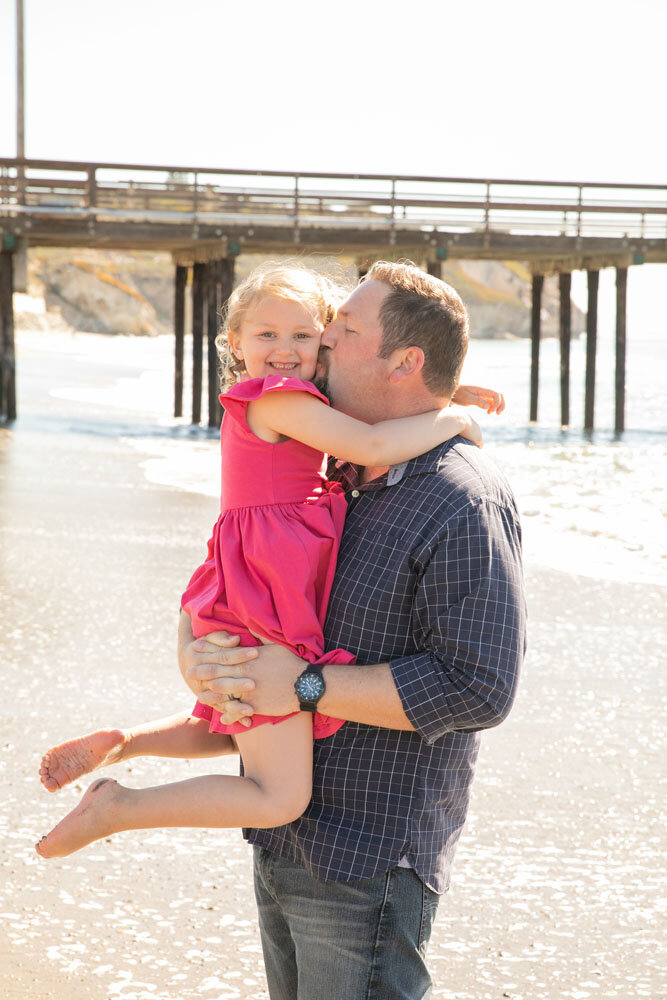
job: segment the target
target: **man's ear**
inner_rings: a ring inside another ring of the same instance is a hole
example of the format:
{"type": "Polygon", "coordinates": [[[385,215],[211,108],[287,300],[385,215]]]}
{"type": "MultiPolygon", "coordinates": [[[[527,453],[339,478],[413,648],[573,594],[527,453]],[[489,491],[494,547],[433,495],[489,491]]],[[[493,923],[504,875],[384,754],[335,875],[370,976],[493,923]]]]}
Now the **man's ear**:
{"type": "Polygon", "coordinates": [[[414,346],[405,349],[397,350],[393,359],[392,357],[393,367],[389,380],[394,384],[417,374],[423,369],[425,361],[424,351],[418,347],[414,346]]]}

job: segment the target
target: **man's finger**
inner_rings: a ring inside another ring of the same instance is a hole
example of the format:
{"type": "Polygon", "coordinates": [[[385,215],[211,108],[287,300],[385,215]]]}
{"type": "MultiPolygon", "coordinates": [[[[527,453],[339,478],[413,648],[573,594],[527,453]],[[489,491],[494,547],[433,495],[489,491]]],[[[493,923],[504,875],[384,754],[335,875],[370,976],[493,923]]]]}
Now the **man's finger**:
{"type": "Polygon", "coordinates": [[[219,647],[230,648],[238,645],[240,641],[240,636],[223,631],[210,633],[197,639],[194,644],[194,648],[198,651],[208,652],[217,650],[219,647]]]}
{"type": "Polygon", "coordinates": [[[222,713],[232,709],[234,713],[239,712],[239,706],[252,713],[252,707],[241,703],[237,698],[236,694],[243,694],[240,692],[227,691],[229,692],[213,691],[206,688],[198,697],[198,701],[211,707],[216,709],[222,713]]]}
{"type": "Polygon", "coordinates": [[[196,664],[188,668],[186,673],[188,678],[196,681],[205,682],[209,682],[215,679],[226,678],[231,680],[235,683],[236,679],[247,676],[247,669],[242,663],[236,664],[220,664],[207,662],[207,663],[196,664]]]}
{"type": "Polygon", "coordinates": [[[235,698],[251,691],[255,688],[254,682],[248,679],[225,678],[212,678],[206,685],[207,690],[224,695],[230,695],[235,698]]]}
{"type": "Polygon", "coordinates": [[[223,649],[219,647],[211,647],[210,651],[196,654],[196,663],[199,665],[219,665],[224,667],[240,665],[256,659],[258,655],[257,647],[238,647],[230,649],[223,649]]]}
{"type": "Polygon", "coordinates": [[[233,724],[250,718],[254,712],[252,706],[235,699],[230,701],[220,694],[209,691],[205,691],[198,697],[198,701],[203,704],[207,705],[221,713],[221,721],[225,724],[233,724]]]}
{"type": "Polygon", "coordinates": [[[220,709],[221,713],[221,720],[223,724],[230,725],[239,722],[245,725],[250,725],[253,712],[252,707],[239,701],[236,701],[231,703],[227,702],[224,707],[220,709]]]}
{"type": "Polygon", "coordinates": [[[214,701],[219,702],[225,702],[229,697],[234,699],[242,697],[254,689],[254,682],[248,679],[241,680],[236,678],[226,677],[212,679],[206,683],[198,699],[206,704],[210,704],[214,701]]]}

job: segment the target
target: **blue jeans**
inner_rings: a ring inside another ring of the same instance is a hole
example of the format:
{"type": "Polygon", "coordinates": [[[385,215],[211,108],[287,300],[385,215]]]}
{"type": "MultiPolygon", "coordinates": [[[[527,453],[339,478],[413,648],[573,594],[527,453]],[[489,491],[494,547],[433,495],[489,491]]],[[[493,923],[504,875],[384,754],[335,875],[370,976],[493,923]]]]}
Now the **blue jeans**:
{"type": "Polygon", "coordinates": [[[376,877],[352,882],[324,882],[314,878],[302,867],[260,848],[254,847],[255,888],[270,1000],[426,1000],[432,995],[431,980],[424,958],[440,896],[425,886],[412,869],[396,867],[376,877]]]}

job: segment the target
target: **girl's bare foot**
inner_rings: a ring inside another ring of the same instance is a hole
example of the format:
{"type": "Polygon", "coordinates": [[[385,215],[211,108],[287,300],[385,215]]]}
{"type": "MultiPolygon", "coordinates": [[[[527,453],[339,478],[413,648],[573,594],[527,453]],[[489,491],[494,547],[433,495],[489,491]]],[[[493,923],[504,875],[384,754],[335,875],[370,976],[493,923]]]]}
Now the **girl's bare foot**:
{"type": "Polygon", "coordinates": [[[35,846],[37,853],[44,858],[65,857],[92,842],[115,832],[113,819],[116,809],[127,790],[111,779],[101,779],[90,786],[77,806],[47,835],[40,840],[35,846]]]}
{"type": "Polygon", "coordinates": [[[55,792],[83,775],[101,767],[115,763],[122,759],[123,752],[130,737],[120,729],[98,731],[69,741],[48,750],[42,759],[39,773],[42,784],[50,792],[55,792]]]}

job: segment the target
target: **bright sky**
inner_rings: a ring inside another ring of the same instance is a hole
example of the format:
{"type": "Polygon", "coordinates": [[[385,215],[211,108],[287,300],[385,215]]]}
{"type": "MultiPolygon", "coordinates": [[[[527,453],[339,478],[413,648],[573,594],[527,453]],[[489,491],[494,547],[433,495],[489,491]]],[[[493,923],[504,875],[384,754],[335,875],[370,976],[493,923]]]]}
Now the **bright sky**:
{"type": "MultiPolygon", "coordinates": [[[[30,157],[203,166],[623,182],[666,182],[667,130],[664,125],[666,0],[425,0],[403,4],[388,0],[281,0],[113,0],[25,0],[26,152],[30,157]]],[[[15,156],[15,1],[0,0],[0,152],[15,156]]]]}

